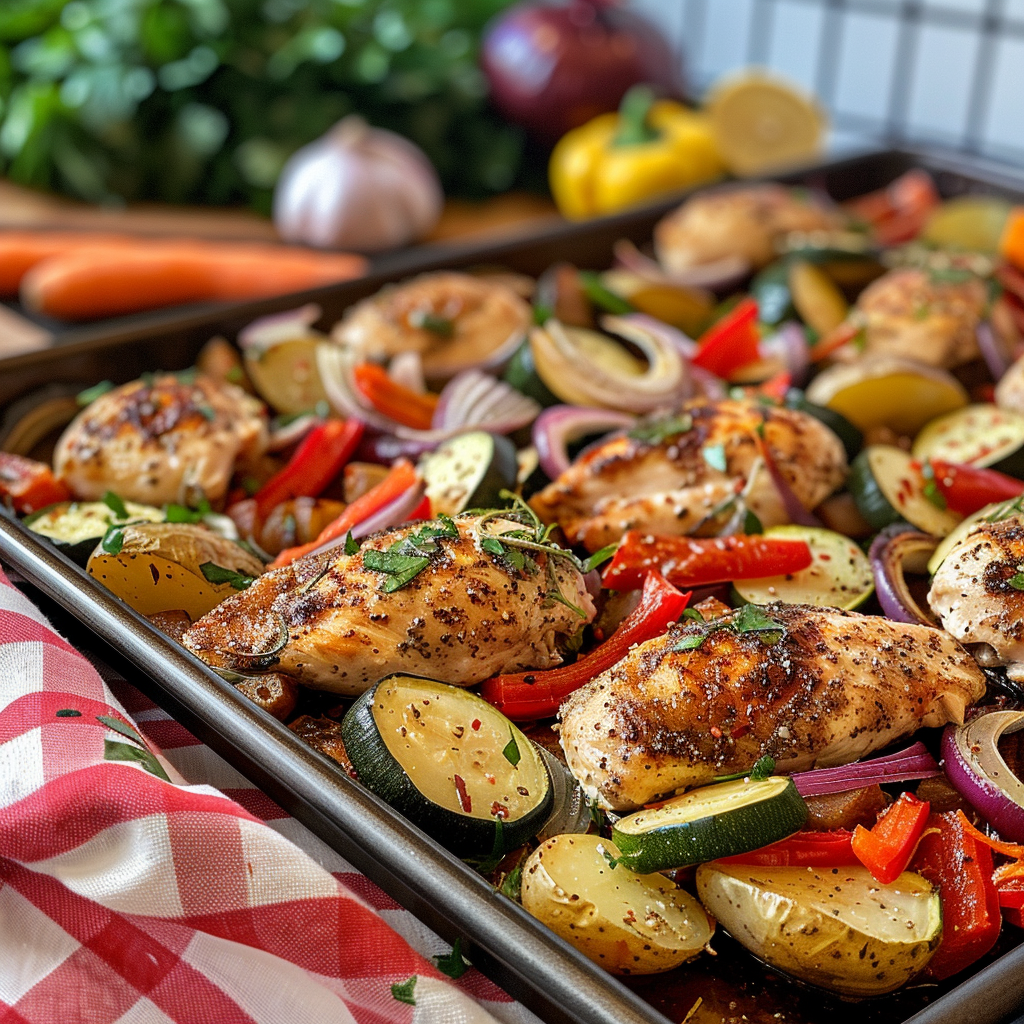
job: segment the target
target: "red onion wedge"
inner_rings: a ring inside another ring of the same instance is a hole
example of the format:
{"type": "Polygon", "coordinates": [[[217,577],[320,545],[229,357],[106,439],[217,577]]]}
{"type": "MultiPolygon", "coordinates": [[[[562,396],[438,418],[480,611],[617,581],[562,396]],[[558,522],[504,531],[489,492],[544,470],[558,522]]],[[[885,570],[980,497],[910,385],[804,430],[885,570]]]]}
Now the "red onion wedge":
{"type": "Polygon", "coordinates": [[[541,468],[552,481],[568,468],[571,461],[567,450],[569,444],[585,436],[632,427],[636,422],[636,418],[626,413],[605,409],[587,408],[565,405],[560,405],[544,409],[533,423],[532,440],[537,451],[541,468]]]}
{"type": "Polygon", "coordinates": [[[752,266],[746,258],[739,256],[729,256],[716,261],[691,267],[684,271],[671,272],[662,267],[659,263],[644,254],[628,239],[620,239],[614,246],[615,257],[622,267],[653,283],[682,287],[723,291],[741,282],[752,272],[752,266]]]}
{"type": "Polygon", "coordinates": [[[762,441],[760,447],[765,466],[782,503],[788,519],[790,523],[808,527],[821,527],[822,523],[814,514],[805,507],[793,490],[789,482],[776,464],[767,444],[762,441]]]}
{"type": "Polygon", "coordinates": [[[464,371],[451,379],[442,391],[433,419],[434,431],[454,432],[475,428],[498,434],[507,434],[530,424],[542,409],[539,404],[504,382],[476,369],[464,371]]]}
{"type": "Polygon", "coordinates": [[[268,315],[255,320],[240,331],[238,335],[238,345],[243,349],[258,349],[265,350],[283,342],[308,337],[312,332],[311,327],[322,315],[321,307],[314,303],[310,303],[298,308],[268,315]]]}
{"type": "Polygon", "coordinates": [[[934,777],[942,774],[936,761],[920,741],[903,751],[883,757],[838,767],[815,770],[792,775],[792,780],[801,796],[806,797],[851,791],[873,785],[899,782],[934,777]]]}
{"type": "Polygon", "coordinates": [[[976,327],[976,336],[979,350],[994,381],[998,382],[1006,372],[1010,364],[1010,360],[1004,350],[992,327],[990,322],[984,320],[976,327]]]}
{"type": "Polygon", "coordinates": [[[622,322],[629,323],[647,331],[674,346],[685,359],[690,360],[698,349],[697,343],[682,331],[654,317],[641,313],[631,313],[620,316],[622,322]]]}
{"type": "Polygon", "coordinates": [[[1009,767],[997,747],[1000,737],[1024,728],[1024,711],[1002,711],[994,710],[981,713],[961,726],[948,725],[944,731],[941,746],[946,775],[953,786],[976,811],[1005,838],[1017,843],[1024,843],[1024,783],[1009,767]]]}
{"type": "Polygon", "coordinates": [[[937,622],[930,610],[922,609],[909,590],[905,576],[906,571],[926,574],[928,561],[938,546],[938,539],[901,524],[894,524],[881,531],[872,543],[869,553],[879,602],[888,617],[898,622],[936,626],[937,622]]]}
{"type": "Polygon", "coordinates": [[[761,341],[760,348],[763,356],[778,356],[782,358],[790,375],[793,386],[800,387],[805,383],[810,369],[810,359],[809,348],[804,330],[796,322],[788,321],[779,327],[775,333],[761,341]]]}

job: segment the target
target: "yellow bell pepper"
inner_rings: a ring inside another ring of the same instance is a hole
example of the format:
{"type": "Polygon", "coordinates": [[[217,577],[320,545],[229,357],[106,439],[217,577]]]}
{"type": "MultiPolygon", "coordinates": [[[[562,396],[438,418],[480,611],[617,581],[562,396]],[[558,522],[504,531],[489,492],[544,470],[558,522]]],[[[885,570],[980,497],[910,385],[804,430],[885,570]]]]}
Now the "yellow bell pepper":
{"type": "Polygon", "coordinates": [[[565,217],[576,220],[611,213],[660,195],[709,181],[721,175],[724,169],[707,118],[672,100],[655,100],[648,87],[638,86],[627,92],[618,113],[603,114],[564,135],[555,147],[549,165],[549,183],[558,208],[565,217]]]}

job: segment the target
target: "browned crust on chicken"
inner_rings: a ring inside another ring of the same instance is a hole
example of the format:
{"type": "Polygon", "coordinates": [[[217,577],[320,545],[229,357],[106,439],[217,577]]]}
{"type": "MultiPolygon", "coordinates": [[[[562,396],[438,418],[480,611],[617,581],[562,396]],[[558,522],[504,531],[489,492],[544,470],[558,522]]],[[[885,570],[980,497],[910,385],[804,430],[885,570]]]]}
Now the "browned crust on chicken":
{"type": "Polygon", "coordinates": [[[780,185],[766,184],[755,186],[731,187],[704,192],[688,200],[658,223],[654,232],[656,252],[663,265],[671,271],[680,271],[733,256],[745,257],[757,269],[776,259],[776,241],[789,232],[808,232],[838,228],[840,220],[836,214],[823,208],[810,195],[780,185]]]}
{"type": "Polygon", "coordinates": [[[922,727],[962,721],[965,708],[984,694],[985,678],[968,654],[942,630],[837,610],[778,604],[765,609],[785,630],[773,643],[754,633],[740,634],[719,625],[732,621],[729,616],[709,625],[673,625],[666,635],[635,648],[621,662],[572,695],[561,708],[561,740],[570,768],[590,794],[612,809],[630,809],[677,789],[708,783],[716,775],[748,770],[761,755],[769,754],[784,772],[849,763],[922,727]],[[698,649],[678,650],[677,644],[706,630],[709,634],[698,649]]]}
{"type": "Polygon", "coordinates": [[[532,575],[511,569],[478,547],[479,516],[458,519],[459,540],[442,539],[431,563],[402,588],[386,594],[381,588],[386,576],[363,566],[363,552],[371,548],[381,551],[423,525],[417,524],[370,537],[359,553],[344,556],[338,548],[324,555],[312,555],[259,577],[247,590],[231,597],[196,623],[184,636],[183,644],[209,664],[243,672],[278,670],[309,686],[348,695],[358,695],[385,675],[400,671],[427,676],[456,685],[471,685],[498,673],[553,666],[562,662],[557,641],[593,619],[595,609],[581,574],[566,559],[554,558],[552,570],[564,597],[583,612],[582,616],[565,604],[550,600],[545,555],[538,555],[540,571],[532,575]]]}
{"type": "Polygon", "coordinates": [[[743,401],[724,400],[717,402],[694,401],[684,407],[692,418],[693,428],[655,443],[619,434],[585,452],[574,464],[530,501],[543,522],[558,522],[571,540],[594,552],[634,528],[667,535],[713,532],[722,526],[718,520],[700,529],[710,513],[742,490],[756,466],[757,476],[744,499],[765,526],[788,522],[784,504],[763,461],[765,451],[802,505],[810,510],[836,490],[846,478],[847,464],[841,441],[818,420],[802,412],[743,401]],[[725,473],[713,467],[704,453],[706,448],[724,446],[725,473]]]}
{"type": "Polygon", "coordinates": [[[976,330],[984,315],[988,299],[987,290],[982,280],[969,274],[965,279],[946,279],[928,271],[914,268],[902,268],[888,272],[868,286],[857,301],[856,314],[864,325],[864,344],[861,348],[844,350],[843,358],[856,359],[866,354],[883,354],[911,358],[932,366],[947,368],[958,366],[979,357],[976,330]]]}
{"type": "Polygon", "coordinates": [[[54,457],[55,472],[64,478],[78,498],[95,501],[111,490],[123,499],[157,505],[174,502],[193,504],[204,497],[214,503],[224,497],[236,465],[251,463],[265,451],[268,437],[263,404],[233,385],[200,375],[189,384],[168,373],[150,379],[131,382],[100,396],[76,417],[58,442],[54,457]]]}

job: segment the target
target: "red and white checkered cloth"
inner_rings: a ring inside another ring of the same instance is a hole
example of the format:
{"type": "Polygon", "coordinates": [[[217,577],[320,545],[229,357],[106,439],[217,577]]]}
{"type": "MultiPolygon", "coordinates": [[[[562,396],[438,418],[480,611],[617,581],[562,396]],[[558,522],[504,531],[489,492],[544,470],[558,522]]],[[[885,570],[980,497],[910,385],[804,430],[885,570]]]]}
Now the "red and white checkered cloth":
{"type": "Polygon", "coordinates": [[[498,1019],[514,1024],[535,1024],[536,1018],[472,968],[455,981],[440,973],[430,958],[450,948],[127,682],[98,670],[53,631],[37,608],[0,573],[0,1024],[250,1024],[392,1024],[474,1024],[498,1019]]]}

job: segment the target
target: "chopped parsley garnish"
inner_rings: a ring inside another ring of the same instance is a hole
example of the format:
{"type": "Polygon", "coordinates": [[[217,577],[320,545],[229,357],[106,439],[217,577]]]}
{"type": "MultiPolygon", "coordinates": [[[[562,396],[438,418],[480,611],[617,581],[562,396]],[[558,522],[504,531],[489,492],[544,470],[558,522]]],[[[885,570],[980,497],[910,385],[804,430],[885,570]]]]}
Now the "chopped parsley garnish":
{"type": "Polygon", "coordinates": [[[452,319],[434,314],[426,310],[412,310],[408,315],[407,319],[410,326],[417,329],[425,330],[443,337],[451,337],[454,333],[455,324],[452,319]]]}
{"type": "Polygon", "coordinates": [[[128,512],[123,500],[115,493],[111,491],[107,491],[103,496],[102,501],[115,515],[119,519],[126,519],[128,516],[128,512]]]}
{"type": "Polygon", "coordinates": [[[524,857],[504,878],[498,890],[501,894],[517,902],[521,902],[521,891],[524,857]]]}
{"type": "Polygon", "coordinates": [[[693,419],[688,413],[661,419],[640,423],[626,435],[635,440],[651,444],[660,444],[670,438],[689,431],[693,426],[693,419]]]}
{"type": "Polygon", "coordinates": [[[116,387],[111,380],[104,380],[91,387],[80,392],[76,397],[76,401],[79,406],[84,407],[89,405],[104,394],[116,387]]]}
{"type": "Polygon", "coordinates": [[[345,554],[350,556],[358,553],[360,546],[358,542],[353,538],[351,530],[349,530],[346,536],[343,549],[345,554]]]}
{"type": "Polygon", "coordinates": [[[124,524],[109,526],[102,539],[100,546],[104,552],[115,555],[120,553],[122,549],[124,540],[123,535],[124,524]]]}
{"type": "MultiPolygon", "coordinates": [[[[382,583],[381,590],[386,593],[393,592],[406,585],[428,566],[432,557],[440,550],[436,541],[443,538],[456,539],[460,536],[453,520],[448,516],[440,515],[437,520],[430,522],[383,550],[370,549],[363,552],[363,565],[370,570],[386,574],[388,578],[382,583]]],[[[353,554],[358,548],[350,533],[345,542],[345,554],[353,554]]]]}
{"type": "Polygon", "coordinates": [[[216,585],[227,584],[239,591],[247,589],[254,581],[255,577],[218,565],[211,561],[200,564],[199,568],[206,580],[216,585]]]}
{"type": "Polygon", "coordinates": [[[520,763],[521,757],[521,753],[515,737],[514,732],[510,729],[510,739],[502,751],[503,756],[514,768],[520,763]]]}
{"type": "Polygon", "coordinates": [[[1009,585],[1013,588],[1019,590],[1024,590],[1024,572],[1019,572],[1008,580],[1009,585]]]}
{"type": "Polygon", "coordinates": [[[718,630],[726,630],[738,635],[754,634],[759,641],[766,646],[774,645],[784,637],[786,630],[783,624],[768,616],[760,606],[748,603],[726,620],[715,619],[703,624],[704,628],[680,638],[673,647],[673,651],[685,651],[699,649],[710,634],[718,630]]]}
{"type": "Polygon", "coordinates": [[[682,618],[688,619],[702,624],[706,622],[704,615],[697,608],[685,608],[681,614],[682,618]]]}
{"type": "Polygon", "coordinates": [[[727,460],[725,446],[721,444],[715,445],[707,445],[702,450],[702,455],[705,462],[712,468],[720,472],[725,473],[727,468],[727,460]]]}
{"type": "Polygon", "coordinates": [[[619,865],[619,859],[614,857],[604,846],[603,844],[599,844],[597,848],[609,864],[613,871],[619,865]]]}
{"type": "Polygon", "coordinates": [[[774,759],[768,755],[762,755],[755,763],[749,772],[742,772],[714,777],[713,782],[718,783],[748,778],[752,781],[762,781],[772,776],[776,767],[774,759]]]}
{"type": "Polygon", "coordinates": [[[208,500],[203,498],[196,509],[177,504],[170,504],[165,507],[165,521],[173,523],[184,523],[195,524],[203,522],[206,516],[212,514],[212,508],[208,500]]]}
{"type": "Polygon", "coordinates": [[[439,971],[454,979],[461,977],[469,967],[462,954],[461,943],[461,938],[457,937],[451,951],[446,954],[435,955],[433,959],[439,971]]]}
{"type": "Polygon", "coordinates": [[[745,509],[743,531],[747,535],[762,534],[764,531],[763,524],[757,515],[749,509],[745,509]]]}

